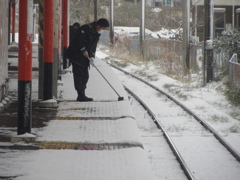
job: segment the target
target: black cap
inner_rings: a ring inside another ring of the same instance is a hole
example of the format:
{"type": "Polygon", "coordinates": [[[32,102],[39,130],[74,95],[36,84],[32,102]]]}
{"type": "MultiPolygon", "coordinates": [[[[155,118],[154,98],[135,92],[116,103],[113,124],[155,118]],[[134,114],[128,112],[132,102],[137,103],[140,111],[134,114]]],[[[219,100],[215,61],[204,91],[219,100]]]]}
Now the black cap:
{"type": "Polygon", "coordinates": [[[76,22],[72,25],[72,26],[76,28],[80,28],[80,23],[76,22]]]}
{"type": "Polygon", "coordinates": [[[109,23],[107,19],[103,18],[100,18],[96,23],[96,24],[101,26],[102,27],[109,27],[109,23]]]}

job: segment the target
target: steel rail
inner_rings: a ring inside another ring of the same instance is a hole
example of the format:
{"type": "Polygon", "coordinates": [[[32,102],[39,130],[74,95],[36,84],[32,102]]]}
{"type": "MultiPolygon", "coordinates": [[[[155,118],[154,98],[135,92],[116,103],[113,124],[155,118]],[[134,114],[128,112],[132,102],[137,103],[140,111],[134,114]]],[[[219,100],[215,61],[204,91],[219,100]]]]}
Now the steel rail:
{"type": "Polygon", "coordinates": [[[185,174],[188,178],[189,180],[193,180],[195,179],[193,175],[188,167],[186,163],[177,149],[175,145],[170,137],[164,127],[161,123],[157,117],[147,105],[134,93],[128,88],[125,86],[124,85],[125,90],[130,94],[146,109],[148,113],[152,118],[158,127],[159,128],[163,131],[163,134],[166,140],[173,152],[182,168],[185,174]]]}
{"type": "Polygon", "coordinates": [[[164,95],[174,102],[179,106],[186,112],[192,116],[204,127],[211,132],[226,149],[240,162],[240,155],[237,150],[230,145],[227,141],[222,138],[220,134],[215,131],[207,122],[200,118],[192,111],[188,108],[173,97],[167,93],[157,87],[142,79],[120,68],[114,65],[111,64],[109,65],[120,71],[135,78],[151,87],[164,95]]]}

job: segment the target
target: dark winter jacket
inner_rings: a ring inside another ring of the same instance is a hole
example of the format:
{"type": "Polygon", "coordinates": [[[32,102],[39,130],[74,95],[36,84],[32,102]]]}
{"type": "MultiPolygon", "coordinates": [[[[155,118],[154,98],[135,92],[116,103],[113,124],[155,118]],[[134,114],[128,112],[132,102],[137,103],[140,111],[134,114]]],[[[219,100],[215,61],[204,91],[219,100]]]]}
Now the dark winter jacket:
{"type": "Polygon", "coordinates": [[[67,55],[68,59],[73,60],[82,65],[87,66],[89,65],[89,60],[85,57],[83,55],[84,52],[87,51],[89,55],[89,57],[95,57],[95,55],[97,44],[99,40],[100,34],[96,31],[95,26],[96,22],[92,22],[92,23],[81,26],[78,30],[74,39],[71,43],[67,50],[67,55]]]}
{"type": "Polygon", "coordinates": [[[77,23],[73,23],[75,24],[69,26],[69,32],[70,30],[69,37],[69,43],[72,44],[76,36],[76,32],[77,34],[79,27],[80,29],[80,24],[76,22],[77,23]]]}

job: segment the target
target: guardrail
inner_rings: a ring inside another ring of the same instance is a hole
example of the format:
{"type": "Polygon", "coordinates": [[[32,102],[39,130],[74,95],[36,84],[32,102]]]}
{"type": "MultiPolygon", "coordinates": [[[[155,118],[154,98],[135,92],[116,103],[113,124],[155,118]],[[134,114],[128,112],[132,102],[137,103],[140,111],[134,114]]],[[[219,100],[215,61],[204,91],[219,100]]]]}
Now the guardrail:
{"type": "Polygon", "coordinates": [[[240,92],[240,77],[239,79],[240,75],[240,63],[238,61],[237,54],[233,54],[230,60],[229,61],[229,80],[240,92]]]}

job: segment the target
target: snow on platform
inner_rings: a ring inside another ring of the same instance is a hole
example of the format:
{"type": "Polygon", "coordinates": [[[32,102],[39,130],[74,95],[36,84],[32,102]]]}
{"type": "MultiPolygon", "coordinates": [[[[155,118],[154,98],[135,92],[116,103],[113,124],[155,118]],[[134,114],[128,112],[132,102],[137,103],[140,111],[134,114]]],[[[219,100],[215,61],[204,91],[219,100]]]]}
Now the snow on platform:
{"type": "Polygon", "coordinates": [[[94,102],[81,102],[75,101],[76,97],[73,81],[73,77],[71,73],[63,74],[63,80],[64,87],[63,99],[59,104],[57,114],[54,120],[50,121],[45,128],[38,130],[37,134],[38,138],[37,141],[48,141],[70,142],[82,144],[127,144],[142,147],[138,128],[134,119],[134,115],[125,91],[122,85],[115,74],[107,64],[100,60],[96,60],[96,65],[116,90],[124,96],[124,101],[117,101],[118,96],[116,94],[110,87],[96,70],[94,67],[91,67],[89,85],[87,89],[88,93],[93,94],[94,102]]]}
{"type": "MultiPolygon", "coordinates": [[[[87,85],[86,94],[88,97],[92,97],[95,101],[118,101],[118,96],[116,93],[109,85],[96,69],[95,67],[91,66],[90,65],[89,76],[89,80],[87,85]]],[[[107,80],[117,92],[120,96],[124,98],[124,100],[128,100],[128,98],[126,92],[123,87],[121,83],[118,79],[116,75],[110,67],[110,66],[101,60],[100,59],[96,59],[95,61],[95,65],[104,76],[107,80]]],[[[62,76],[62,80],[64,84],[63,87],[63,99],[68,100],[76,100],[77,96],[77,93],[74,88],[73,79],[73,74],[71,73],[67,73],[62,76]]],[[[70,66],[69,70],[73,69],[70,66]]]]}
{"type": "Polygon", "coordinates": [[[58,151],[54,150],[24,151],[16,151],[6,152],[1,155],[0,168],[1,177],[15,177],[14,180],[51,180],[55,179],[60,180],[68,180],[66,179],[76,180],[80,179],[87,180],[155,180],[147,159],[147,156],[144,150],[140,148],[129,148],[127,149],[123,149],[111,151],[107,150],[101,151],[92,150],[90,151],[68,150],[62,150],[58,151]]]}
{"type": "Polygon", "coordinates": [[[118,96],[111,88],[96,70],[93,66],[90,70],[90,78],[86,92],[87,96],[94,98],[94,102],[76,102],[77,93],[74,88],[72,72],[68,72],[62,75],[63,86],[60,88],[62,97],[58,107],[56,117],[49,121],[44,128],[35,128],[33,133],[37,135],[37,141],[40,145],[39,150],[14,150],[0,149],[1,158],[0,165],[0,179],[29,180],[51,180],[55,179],[60,180],[64,180],[68,179],[75,180],[81,179],[88,180],[155,180],[146,151],[142,147],[139,131],[136,124],[131,106],[126,93],[122,85],[114,73],[108,65],[100,60],[96,60],[96,65],[121,96],[124,97],[124,101],[118,101],[118,96]],[[113,146],[113,148],[99,148],[102,146],[113,146]]]}
{"type": "Polygon", "coordinates": [[[37,133],[38,138],[37,141],[57,141],[70,142],[74,142],[82,144],[86,143],[95,144],[126,144],[137,145],[142,146],[139,131],[136,125],[136,122],[131,118],[122,118],[124,119],[112,120],[57,120],[51,121],[46,128],[41,131],[37,133]]]}
{"type": "Polygon", "coordinates": [[[75,101],[77,102],[61,102],[59,105],[59,110],[57,114],[58,117],[98,117],[100,118],[105,117],[115,119],[113,118],[128,117],[134,117],[133,112],[129,103],[129,101],[106,102],[79,102],[75,101]]]}

